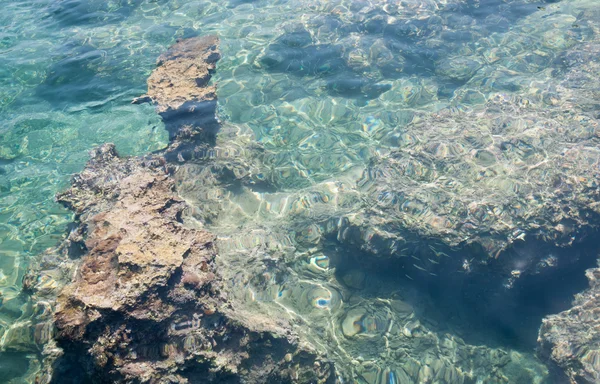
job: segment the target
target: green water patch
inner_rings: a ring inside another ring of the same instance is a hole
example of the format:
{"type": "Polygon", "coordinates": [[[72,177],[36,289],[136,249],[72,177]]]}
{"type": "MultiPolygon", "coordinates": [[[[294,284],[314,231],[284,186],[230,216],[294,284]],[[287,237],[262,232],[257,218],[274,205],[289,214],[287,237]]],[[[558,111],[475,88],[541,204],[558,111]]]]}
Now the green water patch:
{"type": "MultiPolygon", "coordinates": [[[[283,258],[303,280],[278,270],[261,270],[260,279],[235,285],[244,301],[282,307],[317,325],[308,335],[325,337],[324,348],[339,347],[340,361],[362,363],[361,374],[368,383],[401,375],[394,361],[406,356],[389,354],[379,362],[377,352],[391,319],[397,350],[415,349],[414,364],[402,368],[406,375],[418,378],[423,365],[454,376],[446,361],[461,342],[437,333],[434,325],[419,325],[407,311],[388,290],[379,302],[375,296],[351,294],[363,284],[359,274],[333,276],[348,268],[333,259],[346,260],[322,245],[322,239],[335,237],[339,247],[361,247],[364,259],[403,255],[414,261],[402,275],[409,282],[421,273],[438,274],[449,272],[435,264],[447,246],[487,231],[491,234],[513,228],[507,240],[493,234],[490,243],[530,236],[551,237],[566,229],[534,229],[532,215],[555,202],[582,201],[595,187],[593,173],[596,162],[597,93],[594,89],[595,67],[580,68],[591,61],[599,16],[593,2],[487,1],[420,1],[402,2],[312,1],[143,1],[125,2],[69,1],[5,2],[0,42],[0,285],[6,317],[0,328],[8,328],[21,317],[20,281],[30,258],[61,240],[72,217],[53,202],[53,197],[84,164],[90,147],[114,141],[122,154],[142,154],[163,148],[168,139],[161,121],[150,106],[129,105],[130,99],[145,92],[145,79],[154,67],[156,57],[177,38],[216,32],[221,37],[223,56],[215,76],[220,100],[217,108],[220,119],[240,128],[206,149],[206,162],[229,152],[236,156],[222,159],[233,171],[217,177],[197,170],[182,170],[179,189],[198,209],[197,218],[218,235],[228,268],[241,269],[248,253],[271,267],[283,258]],[[399,238],[407,234],[411,241],[433,232],[445,241],[427,254],[416,245],[402,243],[399,238]],[[431,344],[451,344],[443,358],[425,357],[426,349],[414,347],[413,332],[431,344]],[[574,195],[552,195],[557,188],[567,189],[580,187],[574,195]],[[361,346],[368,345],[369,357],[359,361],[361,346]]],[[[495,363],[506,361],[495,356],[480,361],[483,372],[495,363]]],[[[451,272],[464,269],[465,256],[455,259],[451,272]]],[[[531,304],[518,296],[515,312],[531,304]]]]}

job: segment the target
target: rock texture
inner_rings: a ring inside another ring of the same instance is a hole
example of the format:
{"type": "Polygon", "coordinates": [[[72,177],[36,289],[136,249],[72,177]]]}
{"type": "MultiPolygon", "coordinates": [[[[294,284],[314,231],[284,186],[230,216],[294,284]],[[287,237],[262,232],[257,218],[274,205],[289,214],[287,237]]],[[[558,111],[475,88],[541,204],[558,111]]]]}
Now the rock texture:
{"type": "Polygon", "coordinates": [[[219,39],[215,36],[206,36],[180,40],[165,53],[160,56],[157,62],[157,68],[152,72],[147,81],[148,87],[147,94],[135,99],[134,103],[149,101],[155,104],[157,112],[161,115],[169,132],[170,139],[174,139],[183,130],[188,135],[206,132],[213,135],[218,127],[215,112],[217,98],[215,85],[209,85],[211,74],[215,69],[216,63],[220,58],[219,39]]]}
{"type": "MultiPolygon", "coordinates": [[[[499,372],[490,382],[510,382],[515,377],[545,377],[545,373],[533,374],[520,356],[505,358],[505,353],[482,348],[486,356],[471,367],[451,359],[456,351],[478,354],[482,351],[454,341],[448,351],[422,366],[415,353],[429,336],[431,346],[448,342],[411,320],[400,327],[393,308],[381,308],[386,317],[370,316],[367,310],[351,312],[336,324],[319,310],[334,310],[349,297],[348,290],[302,279],[302,270],[290,272],[291,261],[303,250],[315,255],[330,240],[368,251],[372,255],[395,256],[407,265],[405,276],[431,279],[448,270],[448,259],[461,264],[462,272],[471,273],[471,261],[453,257],[463,246],[475,243],[483,248],[483,256],[496,255],[538,228],[520,228],[531,221],[530,209],[520,212],[521,206],[471,202],[458,191],[447,197],[445,190],[464,184],[445,181],[437,172],[463,172],[466,179],[493,167],[502,168],[488,149],[493,143],[477,143],[479,125],[458,124],[460,119],[439,114],[409,128],[437,135],[434,130],[419,128],[447,124],[447,142],[457,133],[449,129],[461,125],[463,133],[473,132],[474,144],[467,139],[463,149],[455,152],[444,146],[394,150],[348,180],[326,180],[296,192],[276,182],[294,174],[239,126],[221,126],[215,116],[216,88],[208,83],[220,55],[216,36],[180,41],[158,60],[158,67],[148,78],[148,94],[133,102],[154,102],[171,136],[167,150],[147,158],[121,159],[110,144],[94,150],[87,168],[73,179],[73,187],[57,199],[76,212],[78,225],[62,248],[83,253],[81,263],[73,263],[73,280],[59,294],[55,314],[58,345],[66,351],[62,359],[53,351],[55,373],[45,376],[58,383],[64,366],[80,366],[88,382],[335,382],[333,363],[324,360],[312,345],[328,351],[338,366],[372,383],[391,382],[402,372],[418,382],[430,382],[435,374],[452,383],[455,373],[468,383],[499,372]],[[364,343],[344,342],[358,335],[359,330],[380,331],[371,356],[384,365],[358,361],[365,359],[364,343]],[[220,235],[221,257],[217,257],[216,240],[194,218],[213,225],[220,235]],[[451,158],[462,162],[470,152],[470,166],[443,168],[451,158]],[[406,360],[404,345],[415,360],[400,371],[397,362],[406,360]],[[343,366],[339,361],[349,361],[358,368],[343,366]],[[330,321],[321,329],[316,320],[330,321]],[[214,136],[222,128],[219,143],[214,136]],[[431,238],[441,240],[433,247],[431,238]],[[423,195],[423,185],[431,190],[423,195]]],[[[549,328],[543,350],[576,380],[594,380],[592,369],[598,365],[598,350],[590,351],[589,339],[566,358],[560,356],[571,334],[549,328]]],[[[536,236],[550,241],[565,237],[564,246],[573,243],[577,229],[598,212],[586,212],[580,222],[565,221],[562,213],[547,222],[553,232],[536,231],[536,236]]],[[[598,189],[592,178],[552,184],[552,191],[564,187],[566,206],[585,190],[584,205],[597,200],[598,189]]],[[[506,185],[511,202],[517,192],[542,211],[563,212],[533,197],[529,190],[506,185]]],[[[577,164],[596,164],[597,150],[575,152],[564,160],[577,164]]],[[[479,118],[504,115],[497,110],[515,105],[515,100],[491,102],[479,118]]],[[[490,197],[475,184],[468,190],[485,201],[490,197]]],[[[553,123],[554,115],[543,121],[557,129],[567,124],[553,123]]],[[[514,107],[518,116],[527,116],[527,110],[514,107]]],[[[522,269],[510,269],[511,276],[520,277],[522,269]]],[[[538,272],[538,259],[528,263],[538,272]]],[[[31,290],[40,289],[32,280],[31,290]]],[[[464,362],[477,361],[468,355],[464,362]]]]}
{"type": "MultiPolygon", "coordinates": [[[[194,229],[184,223],[182,217],[186,204],[173,193],[173,183],[160,159],[118,158],[113,145],[108,144],[95,149],[86,170],[74,177],[72,188],[58,196],[58,200],[75,211],[80,225],[70,239],[81,239],[85,253],[71,283],[65,286],[57,300],[55,317],[58,344],[64,348],[69,362],[86,368],[86,379],[95,382],[117,382],[178,383],[214,381],[223,382],[327,382],[332,379],[333,368],[307,345],[300,346],[298,338],[286,321],[248,312],[229,300],[214,262],[216,255],[213,235],[201,229],[194,229]]],[[[55,374],[53,382],[62,382],[55,374]]],[[[58,359],[57,370],[62,369],[58,359]]]]}
{"type": "Polygon", "coordinates": [[[585,271],[590,283],[589,289],[577,295],[571,309],[545,318],[540,329],[538,340],[540,356],[553,365],[561,369],[566,375],[571,383],[600,383],[600,268],[594,268],[585,271]]]}
{"type": "MultiPolygon", "coordinates": [[[[191,383],[206,382],[308,382],[321,383],[332,382],[335,378],[333,364],[326,360],[305,340],[292,330],[292,324],[285,318],[255,312],[235,301],[216,266],[217,251],[214,236],[186,214],[192,208],[176,194],[171,160],[184,161],[182,152],[201,154],[206,145],[206,133],[218,125],[214,110],[216,103],[215,87],[208,85],[210,74],[219,58],[218,38],[209,36],[180,41],[159,58],[158,66],[148,80],[149,91],[142,99],[154,102],[171,133],[171,143],[163,153],[143,158],[120,158],[111,143],[93,150],[87,167],[73,178],[71,188],[57,196],[57,201],[76,212],[76,227],[50,257],[42,260],[25,278],[25,288],[35,297],[44,297],[54,317],[56,336],[44,349],[45,365],[35,380],[42,383],[85,382],[191,383]]],[[[40,322],[48,327],[49,321],[46,315],[40,322]]],[[[48,341],[51,333],[46,331],[44,340],[48,341]]]]}

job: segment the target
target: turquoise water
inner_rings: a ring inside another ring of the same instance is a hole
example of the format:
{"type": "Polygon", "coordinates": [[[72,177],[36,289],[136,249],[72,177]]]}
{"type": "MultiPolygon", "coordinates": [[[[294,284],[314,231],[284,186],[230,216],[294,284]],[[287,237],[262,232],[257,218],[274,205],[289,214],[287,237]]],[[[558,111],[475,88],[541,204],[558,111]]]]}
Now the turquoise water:
{"type": "MultiPolygon", "coordinates": [[[[131,99],[146,92],[146,80],[158,56],[178,38],[215,33],[221,38],[222,57],[213,81],[218,84],[220,119],[245,134],[222,134],[219,145],[239,145],[258,165],[245,158],[239,160],[253,170],[254,186],[241,192],[224,185],[206,191],[194,184],[198,176],[193,169],[180,173],[180,192],[205,212],[196,216],[220,237],[223,266],[231,267],[262,243],[261,255],[283,254],[295,277],[263,276],[258,280],[231,277],[241,299],[260,306],[274,304],[317,326],[306,334],[327,339],[322,348],[347,360],[372,359],[388,370],[394,357],[380,358],[377,345],[343,340],[338,325],[353,316],[364,321],[372,314],[372,325],[362,327],[376,334],[384,311],[397,322],[407,317],[377,303],[399,289],[413,290],[424,269],[430,278],[444,272],[437,262],[414,247],[394,245],[387,233],[404,230],[440,237],[432,252],[436,255],[449,253],[459,241],[443,228],[456,228],[461,203],[514,200],[520,203],[498,214],[498,221],[486,221],[475,207],[469,225],[495,231],[507,222],[518,238],[523,224],[513,217],[530,218],[521,208],[541,213],[542,199],[535,193],[552,191],[545,183],[559,163],[566,173],[588,178],[598,156],[593,143],[598,116],[589,85],[563,83],[564,74],[588,62],[575,54],[598,40],[600,14],[592,1],[475,0],[203,1],[2,1],[0,20],[0,295],[0,333],[27,316],[27,298],[20,294],[21,280],[30,259],[62,239],[73,217],[53,201],[54,195],[68,185],[69,177],[82,169],[91,147],[113,141],[122,155],[138,155],[164,148],[168,139],[160,118],[149,105],[130,105],[131,99]],[[404,280],[387,281],[376,273],[357,277],[352,262],[383,253],[371,239],[382,238],[386,248],[420,258],[398,272],[404,280]],[[351,235],[367,243],[359,253],[338,224],[325,224],[348,214],[373,230],[351,235]],[[264,149],[258,157],[251,153],[250,141],[264,149]],[[553,157],[562,151],[566,160],[556,163],[553,157]],[[565,108],[575,112],[566,117],[557,112],[565,108]],[[367,280],[369,291],[358,295],[367,280]]],[[[30,352],[13,351],[16,363],[4,377],[17,377],[34,368],[30,352]]],[[[547,379],[528,345],[522,364],[538,381],[547,379]]],[[[433,300],[421,308],[424,314],[437,306],[436,300],[406,293],[405,300],[433,300]]],[[[474,256],[460,254],[458,263],[468,270],[474,256]]],[[[424,334],[435,334],[435,324],[421,327],[424,334]]],[[[493,335],[494,343],[503,345],[502,336],[493,335]]],[[[414,358],[419,360],[426,352],[419,349],[414,358]]],[[[470,342],[482,343],[480,335],[470,342]]]]}

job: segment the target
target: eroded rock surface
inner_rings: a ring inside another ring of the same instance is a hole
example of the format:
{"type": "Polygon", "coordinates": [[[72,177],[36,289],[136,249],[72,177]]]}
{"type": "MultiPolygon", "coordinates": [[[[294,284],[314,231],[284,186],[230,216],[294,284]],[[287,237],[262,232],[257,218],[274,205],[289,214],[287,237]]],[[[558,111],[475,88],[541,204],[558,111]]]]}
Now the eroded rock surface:
{"type": "MultiPolygon", "coordinates": [[[[281,382],[327,382],[333,372],[332,367],[318,356],[306,343],[300,348],[298,338],[287,321],[246,311],[229,300],[214,262],[216,255],[213,235],[201,229],[189,227],[181,218],[187,205],[173,193],[173,184],[160,159],[118,158],[113,145],[104,145],[92,152],[92,157],[85,170],[74,178],[72,187],[58,197],[59,201],[75,211],[80,225],[71,239],[81,238],[86,251],[71,283],[66,285],[58,297],[55,316],[58,344],[66,349],[66,357],[87,368],[86,373],[89,380],[101,382],[175,382],[180,383],[204,381],[281,382]]],[[[54,376],[53,381],[60,382],[60,377],[54,376]]]]}
{"type": "Polygon", "coordinates": [[[202,131],[214,134],[219,125],[215,117],[216,99],[216,86],[209,84],[211,75],[220,56],[218,37],[213,35],[180,40],[165,53],[160,56],[157,62],[157,68],[152,72],[147,81],[148,87],[147,94],[135,99],[134,103],[150,101],[155,105],[167,128],[171,139],[175,138],[182,129],[190,136],[194,130],[202,131]]]}
{"type": "MultiPolygon", "coordinates": [[[[361,378],[368,382],[428,382],[435,377],[446,382],[509,382],[542,380],[546,375],[542,366],[516,353],[467,344],[435,325],[421,325],[418,315],[388,303],[371,309],[368,295],[352,291],[366,284],[348,271],[341,285],[334,275],[334,253],[324,245],[333,242],[406,264],[405,277],[434,279],[450,270],[471,273],[471,261],[454,257],[466,245],[482,246],[483,265],[515,242],[531,235],[562,245],[573,243],[579,228],[592,226],[598,210],[583,210],[597,199],[596,168],[597,119],[585,111],[564,116],[559,108],[546,113],[528,106],[528,99],[489,99],[479,113],[441,112],[408,124],[408,134],[387,136],[389,148],[371,159],[367,167],[349,167],[345,175],[331,180],[329,171],[311,175],[310,156],[300,156],[297,163],[308,162],[302,170],[288,165],[288,147],[283,154],[256,143],[249,128],[240,126],[220,126],[215,116],[216,95],[208,80],[218,57],[217,38],[199,38],[179,42],[162,57],[148,81],[148,95],[140,99],[154,102],[170,133],[171,143],[163,153],[147,159],[120,159],[109,145],[95,151],[87,168],[75,178],[73,188],[58,198],[77,212],[80,226],[71,236],[70,247],[83,249],[84,256],[73,283],[61,292],[57,312],[58,340],[76,361],[103,381],[192,382],[203,380],[258,382],[312,382],[334,380],[332,364],[321,360],[313,345],[329,353],[346,377],[361,378]],[[577,126],[581,137],[555,141],[551,149],[566,148],[548,159],[528,155],[537,135],[546,134],[549,144],[564,126],[577,126]],[[513,126],[501,119],[509,110],[531,128],[513,141],[499,141],[494,135],[513,126]],[[513,183],[510,165],[514,159],[527,174],[527,182],[513,183]],[[571,168],[582,165],[581,178],[568,177],[554,169],[571,168]],[[214,237],[201,228],[206,223],[219,233],[217,259],[214,237]],[[538,216],[546,218],[542,229],[525,226],[538,216]],[[464,135],[459,149],[448,145],[457,134],[464,135]],[[564,196],[559,206],[545,204],[556,195],[564,196]],[[577,211],[567,215],[562,208],[576,202],[577,211]],[[223,127],[226,134],[211,142],[210,136],[223,127]],[[311,185],[293,184],[301,178],[310,179],[311,185]],[[506,184],[490,183],[506,176],[506,184]],[[448,344],[447,351],[430,353],[448,344]],[[444,136],[431,127],[444,128],[444,136]]],[[[571,92],[566,83],[561,97],[569,99],[571,92]]],[[[532,270],[537,271],[538,260],[532,260],[532,270]]],[[[522,270],[509,271],[519,278],[522,270]]]]}
{"type": "Polygon", "coordinates": [[[571,383],[600,383],[600,268],[592,268],[585,272],[590,284],[589,289],[577,295],[571,309],[545,318],[540,329],[538,340],[539,346],[539,354],[551,364],[560,368],[566,375],[571,383]]]}

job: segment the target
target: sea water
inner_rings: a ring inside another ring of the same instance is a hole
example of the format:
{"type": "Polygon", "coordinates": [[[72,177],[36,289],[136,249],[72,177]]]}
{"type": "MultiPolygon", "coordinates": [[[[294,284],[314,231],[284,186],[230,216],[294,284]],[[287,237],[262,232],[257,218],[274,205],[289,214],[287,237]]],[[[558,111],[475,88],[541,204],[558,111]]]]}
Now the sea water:
{"type": "MultiPolygon", "coordinates": [[[[367,216],[377,229],[422,231],[438,235],[461,219],[453,208],[478,190],[508,198],[536,188],[514,170],[516,166],[541,167],[558,151],[556,143],[589,143],[598,116],[586,85],[566,89],[561,77],[569,69],[583,64],[571,53],[598,39],[600,15],[593,1],[478,0],[194,1],[150,1],[42,0],[38,1],[3,1],[0,25],[0,333],[26,318],[27,296],[21,293],[21,280],[31,259],[63,238],[73,216],[52,199],[86,163],[88,150],[104,142],[114,142],[122,155],[142,155],[165,147],[168,140],[163,124],[151,105],[131,105],[131,100],[145,92],[145,82],[157,59],[176,39],[216,33],[221,39],[222,59],[212,80],[218,85],[219,119],[235,131],[225,129],[220,144],[253,142],[262,148],[256,178],[265,183],[241,192],[226,185],[202,190],[193,169],[178,173],[179,192],[203,211],[197,218],[219,237],[222,268],[235,271],[247,257],[285,260],[285,267],[257,269],[253,279],[230,277],[232,286],[249,305],[281,307],[304,327],[306,336],[343,363],[362,365],[355,376],[369,383],[420,367],[445,365],[449,351],[466,340],[474,351],[484,345],[504,348],[502,353],[519,354],[504,374],[539,382],[551,380],[532,350],[537,323],[515,330],[519,315],[510,314],[510,338],[484,320],[477,335],[470,335],[469,311],[456,310],[453,324],[439,324],[447,314],[432,282],[438,274],[457,272],[436,267],[452,241],[414,245],[389,252],[408,258],[396,272],[387,262],[374,262],[373,271],[363,269],[380,250],[377,245],[356,248],[344,236],[342,215],[367,216]],[[582,111],[577,126],[564,127],[565,123],[540,111],[567,106],[569,102],[582,111]],[[506,131],[495,130],[497,126],[519,132],[504,158],[489,150],[506,131]],[[515,105],[532,104],[529,115],[514,120],[515,105]],[[385,210],[388,203],[401,208],[401,221],[385,210]],[[404,339],[389,336],[395,328],[404,339]],[[513,338],[529,340],[519,345],[513,338]]],[[[2,353],[0,380],[18,380],[33,368],[34,353],[11,350],[2,353]]],[[[574,157],[583,176],[597,154],[591,149],[574,157]]],[[[460,255],[461,273],[468,272],[474,256],[460,255]]],[[[491,369],[493,358],[483,358],[473,371],[491,369]]],[[[367,243],[380,234],[364,232],[355,234],[367,243]]],[[[569,299],[564,303],[545,312],[567,308],[569,299]]],[[[256,157],[247,145],[248,158],[256,157]]],[[[545,177],[547,170],[531,178],[545,177]]]]}

